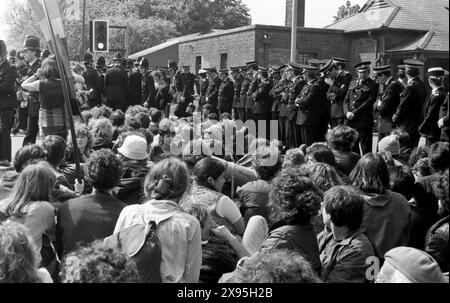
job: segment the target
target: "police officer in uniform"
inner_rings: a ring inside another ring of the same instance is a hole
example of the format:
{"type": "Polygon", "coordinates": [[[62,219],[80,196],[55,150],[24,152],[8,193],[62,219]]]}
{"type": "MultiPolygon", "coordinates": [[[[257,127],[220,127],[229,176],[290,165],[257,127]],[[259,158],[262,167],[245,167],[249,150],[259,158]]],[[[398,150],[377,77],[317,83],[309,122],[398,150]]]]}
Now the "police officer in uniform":
{"type": "MultiPolygon", "coordinates": [[[[362,155],[372,152],[372,129],[374,124],[373,113],[373,107],[378,94],[378,84],[369,77],[371,62],[362,62],[355,65],[355,68],[358,74],[358,79],[356,83],[351,85],[345,98],[343,106],[346,118],[345,125],[353,128],[360,134],[358,139],[361,149],[362,155]]],[[[359,153],[359,147],[357,143],[354,151],[359,153]]]]}
{"type": "Polygon", "coordinates": [[[139,64],[139,70],[142,76],[141,80],[141,84],[142,92],[141,99],[139,104],[144,104],[145,107],[150,108],[157,108],[160,106],[156,102],[156,93],[155,82],[150,70],[149,69],[149,61],[144,57],[139,64]]]}
{"type": "MultiPolygon", "coordinates": [[[[39,132],[39,124],[38,126],[40,104],[38,92],[30,92],[27,102],[28,110],[28,114],[27,131],[23,143],[24,146],[30,144],[35,144],[37,136],[39,132]]],[[[27,78],[31,77],[37,73],[41,66],[40,55],[40,40],[33,36],[27,36],[25,40],[24,46],[23,51],[24,49],[25,60],[28,64],[27,78]]]]}
{"type": "Polygon", "coordinates": [[[234,94],[234,86],[233,81],[229,78],[229,69],[223,69],[218,72],[220,72],[219,77],[221,81],[220,88],[219,86],[218,101],[217,110],[220,118],[223,113],[229,113],[231,116],[234,94]]]}
{"type": "Polygon", "coordinates": [[[142,69],[145,70],[144,66],[142,66],[147,64],[147,62],[142,62],[142,58],[141,61],[137,61],[134,66],[136,67],[134,68],[133,68],[129,74],[129,88],[127,100],[127,106],[142,105],[142,80],[143,76],[139,67],[141,66],[142,69]]]}
{"type": "Polygon", "coordinates": [[[198,73],[199,79],[199,90],[200,94],[199,105],[199,111],[202,112],[202,109],[203,107],[206,103],[206,96],[209,84],[209,81],[207,75],[207,71],[203,69],[200,69],[198,73]]]}
{"type": "Polygon", "coordinates": [[[445,102],[446,95],[443,84],[444,76],[444,69],[440,67],[437,67],[428,69],[428,81],[432,91],[426,105],[425,118],[419,128],[419,132],[421,136],[426,138],[426,146],[429,146],[436,142],[440,141],[441,135],[441,131],[438,125],[440,111],[441,105],[445,102]]]}
{"type": "Polygon", "coordinates": [[[340,58],[333,58],[319,71],[325,74],[324,82],[330,86],[326,95],[331,105],[330,112],[330,124],[332,128],[334,128],[340,125],[343,125],[345,120],[345,116],[343,108],[343,102],[348,92],[349,86],[353,79],[351,73],[345,70],[347,60],[340,58]]]}
{"type": "Polygon", "coordinates": [[[374,112],[379,115],[378,124],[378,141],[380,141],[391,133],[394,128],[392,118],[400,102],[400,95],[404,89],[401,83],[393,78],[391,74],[391,65],[387,65],[383,66],[374,67],[374,77],[378,84],[379,84],[380,90],[379,96],[374,107],[374,112]]]}
{"type": "Polygon", "coordinates": [[[285,133],[282,127],[282,120],[280,119],[280,115],[282,103],[283,92],[286,87],[288,82],[285,75],[284,71],[286,66],[272,66],[272,77],[273,87],[270,92],[270,94],[273,100],[273,104],[271,110],[271,121],[278,121],[278,136],[279,140],[283,143],[283,146],[285,146],[285,133]]]}
{"type": "Polygon", "coordinates": [[[186,65],[182,67],[183,71],[180,75],[179,78],[181,85],[182,89],[180,93],[180,96],[174,113],[178,118],[189,117],[193,115],[187,112],[186,111],[187,107],[190,103],[194,101],[194,95],[195,91],[194,87],[196,82],[196,78],[194,74],[190,72],[190,66],[186,65]]]}
{"type": "Polygon", "coordinates": [[[303,88],[295,103],[298,108],[297,121],[296,119],[297,128],[300,138],[299,144],[305,144],[310,147],[312,144],[321,140],[322,132],[320,127],[321,123],[320,119],[321,117],[321,112],[324,107],[324,100],[322,97],[322,92],[320,87],[317,82],[317,74],[318,70],[317,67],[309,66],[304,67],[305,72],[306,83],[303,88]]]}
{"type": "Polygon", "coordinates": [[[242,86],[243,78],[242,74],[241,69],[240,67],[234,67],[230,68],[230,79],[232,80],[233,84],[234,91],[233,94],[233,102],[232,107],[233,115],[233,119],[243,121],[243,109],[244,105],[241,101],[240,97],[240,93],[242,86]]]}
{"type": "MultiPolygon", "coordinates": [[[[296,125],[298,108],[295,103],[296,99],[297,99],[306,83],[302,77],[303,67],[299,64],[293,62],[289,62],[287,69],[287,77],[291,81],[289,86],[288,86],[286,98],[286,125],[286,137],[287,143],[286,145],[288,149],[298,147],[301,145],[300,135],[297,131],[296,125]]],[[[280,116],[282,115],[281,108],[280,110],[280,116]]]]}
{"type": "Polygon", "coordinates": [[[16,100],[15,85],[17,74],[16,67],[8,62],[7,57],[7,51],[6,46],[3,40],[0,40],[0,162],[4,161],[11,162],[11,136],[10,136],[12,120],[17,104],[16,100]]]}
{"type": "Polygon", "coordinates": [[[247,66],[241,68],[241,74],[242,80],[241,84],[240,97],[240,103],[238,104],[242,105],[242,109],[239,111],[243,114],[241,119],[244,123],[247,119],[247,113],[245,109],[245,106],[247,98],[247,92],[250,86],[251,81],[248,73],[249,73],[247,66]]]}
{"type": "Polygon", "coordinates": [[[405,73],[406,67],[406,65],[402,64],[400,65],[398,65],[397,70],[398,68],[397,74],[398,78],[397,81],[404,87],[406,87],[408,81],[405,73]]]}
{"type": "Polygon", "coordinates": [[[106,105],[110,107],[114,110],[119,109],[125,111],[126,109],[126,104],[128,93],[129,83],[128,79],[128,75],[124,68],[122,64],[123,60],[121,53],[116,53],[113,59],[113,67],[107,70],[105,77],[106,105]]]}
{"type": "Polygon", "coordinates": [[[218,103],[218,99],[219,91],[221,85],[221,81],[219,77],[218,76],[217,69],[215,68],[209,68],[205,70],[207,70],[209,79],[209,84],[207,92],[206,101],[206,103],[211,105],[212,107],[212,112],[216,112],[218,103]]]}
{"type": "Polygon", "coordinates": [[[85,80],[86,86],[88,91],[92,90],[88,97],[88,103],[90,108],[101,105],[102,101],[99,95],[100,86],[101,86],[100,82],[101,80],[98,74],[93,65],[94,59],[91,53],[88,52],[84,54],[83,62],[85,67],[85,71],[83,72],[83,76],[85,80]]]}
{"type": "Polygon", "coordinates": [[[270,96],[270,92],[273,86],[272,82],[269,78],[268,69],[269,68],[259,67],[259,85],[257,89],[253,94],[254,103],[252,113],[253,111],[253,118],[257,126],[257,137],[262,138],[270,139],[270,113],[272,105],[272,97],[270,96]],[[261,129],[260,124],[262,127],[261,129]],[[265,128],[265,130],[262,129],[265,128]]]}
{"type": "Polygon", "coordinates": [[[258,76],[259,70],[258,65],[258,61],[252,61],[247,63],[248,73],[250,80],[250,84],[247,93],[247,98],[245,103],[246,119],[247,120],[252,120],[253,118],[253,114],[252,112],[254,103],[254,99],[253,95],[256,91],[257,90],[260,83],[259,77],[258,76]]]}
{"type": "Polygon", "coordinates": [[[427,94],[425,84],[419,79],[420,69],[425,64],[419,60],[411,59],[404,60],[405,65],[405,73],[408,79],[408,83],[400,97],[400,103],[395,114],[394,113],[393,120],[394,124],[399,128],[407,132],[410,137],[411,147],[415,148],[418,144],[420,137],[418,129],[423,120],[424,103],[425,103],[427,94]]]}

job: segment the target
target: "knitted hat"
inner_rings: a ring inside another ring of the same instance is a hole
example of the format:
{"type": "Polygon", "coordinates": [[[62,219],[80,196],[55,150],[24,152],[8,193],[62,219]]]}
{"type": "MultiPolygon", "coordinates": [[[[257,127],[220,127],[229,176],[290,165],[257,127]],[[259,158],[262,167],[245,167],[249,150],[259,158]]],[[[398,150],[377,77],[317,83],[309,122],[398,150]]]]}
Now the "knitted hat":
{"type": "Polygon", "coordinates": [[[396,156],[400,154],[400,144],[398,139],[396,135],[392,135],[384,138],[378,143],[379,151],[382,152],[390,152],[392,156],[396,156]]]}
{"type": "Polygon", "coordinates": [[[398,247],[393,249],[392,249],[385,254],[385,262],[387,262],[409,279],[412,283],[446,283],[444,276],[437,262],[428,254],[420,250],[409,247],[398,247]]]}
{"type": "Polygon", "coordinates": [[[147,140],[139,136],[133,135],[131,135],[127,137],[126,138],[122,146],[123,147],[118,148],[118,152],[122,154],[124,156],[130,159],[135,160],[143,160],[147,159],[148,156],[147,151],[147,140]]]}

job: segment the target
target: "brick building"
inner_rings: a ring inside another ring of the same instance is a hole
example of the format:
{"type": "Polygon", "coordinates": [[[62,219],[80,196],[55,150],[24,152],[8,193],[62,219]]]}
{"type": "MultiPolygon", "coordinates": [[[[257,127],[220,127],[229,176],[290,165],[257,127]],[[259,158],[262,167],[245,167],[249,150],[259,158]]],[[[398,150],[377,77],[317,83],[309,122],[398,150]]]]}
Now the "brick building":
{"type": "MultiPolygon", "coordinates": [[[[368,0],[359,13],[340,20],[324,28],[304,28],[305,0],[298,0],[298,4],[297,63],[307,63],[310,58],[325,59],[334,56],[348,58],[350,71],[353,65],[363,60],[368,60],[381,64],[399,65],[401,59],[414,57],[425,62],[425,69],[432,66],[440,66],[449,69],[449,21],[448,0],[368,0]]],[[[170,47],[178,46],[178,60],[181,65],[189,64],[197,71],[203,67],[225,68],[244,65],[248,61],[258,60],[261,65],[282,64],[290,60],[290,50],[291,30],[289,26],[250,25],[243,27],[181,37],[170,47]]],[[[287,0],[286,25],[290,25],[291,5],[293,0],[287,0]]],[[[140,55],[145,55],[147,51],[150,62],[154,53],[145,50],[140,55]]],[[[171,58],[159,59],[163,65],[171,58]]],[[[156,46],[158,52],[164,53],[164,48],[156,46]]]]}

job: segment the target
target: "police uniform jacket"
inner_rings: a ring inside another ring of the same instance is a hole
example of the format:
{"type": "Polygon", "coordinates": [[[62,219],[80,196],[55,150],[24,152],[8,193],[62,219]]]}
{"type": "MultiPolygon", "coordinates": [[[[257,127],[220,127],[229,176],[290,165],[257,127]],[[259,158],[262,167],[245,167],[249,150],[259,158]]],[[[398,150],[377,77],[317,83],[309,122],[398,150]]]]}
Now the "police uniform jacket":
{"type": "Polygon", "coordinates": [[[258,88],[254,94],[253,95],[254,99],[253,114],[264,115],[269,115],[270,113],[271,108],[272,104],[272,99],[270,95],[270,92],[272,88],[272,84],[271,80],[267,79],[264,79],[260,84],[258,88]]]}
{"type": "MultiPolygon", "coordinates": [[[[39,98],[39,92],[30,92],[28,99],[28,113],[29,117],[31,117],[35,118],[39,116],[40,103],[39,98]]],[[[37,59],[32,65],[28,65],[27,75],[26,79],[32,76],[37,73],[38,69],[41,67],[41,63],[40,59],[37,59]]]]}
{"type": "Polygon", "coordinates": [[[374,107],[376,112],[380,115],[379,131],[383,133],[388,132],[392,130],[392,118],[399,104],[400,100],[400,95],[404,89],[402,85],[397,81],[392,78],[386,83],[386,87],[383,92],[379,98],[379,105],[378,101],[374,107]]]}
{"type": "Polygon", "coordinates": [[[425,113],[425,118],[419,128],[419,133],[423,134],[427,138],[439,140],[440,139],[441,131],[438,126],[438,122],[439,118],[440,108],[446,97],[445,93],[442,87],[433,91],[430,96],[427,103],[425,113]]]}
{"type": "Polygon", "coordinates": [[[207,94],[209,83],[209,82],[208,78],[203,78],[205,79],[201,79],[200,84],[200,89],[201,104],[203,104],[205,103],[205,99],[207,94]]]}
{"type": "Polygon", "coordinates": [[[129,83],[128,82],[128,75],[125,70],[118,66],[115,66],[107,71],[105,78],[105,82],[106,98],[111,101],[113,101],[125,103],[127,99],[129,83]]]}
{"type": "Polygon", "coordinates": [[[88,99],[93,100],[98,100],[98,99],[100,95],[99,94],[100,78],[97,72],[94,68],[90,66],[86,66],[86,70],[83,74],[84,79],[86,84],[87,90],[89,90],[93,89],[92,95],[91,93],[88,99]]]}
{"type": "Polygon", "coordinates": [[[316,80],[312,80],[305,85],[302,90],[299,96],[299,100],[297,101],[298,111],[296,124],[303,126],[319,126],[321,123],[321,113],[323,106],[323,101],[320,86],[318,85],[316,80]]]}
{"type": "Polygon", "coordinates": [[[353,86],[352,84],[349,89],[346,97],[343,104],[343,108],[345,113],[351,112],[354,114],[354,118],[351,120],[346,120],[345,124],[351,127],[356,128],[369,128],[373,127],[374,122],[373,115],[373,106],[376,100],[378,93],[378,85],[375,81],[369,78],[362,83],[359,79],[353,86]]]}
{"type": "Polygon", "coordinates": [[[127,101],[127,105],[136,105],[141,104],[142,96],[142,75],[139,70],[135,70],[133,71],[132,71],[129,77],[129,93],[127,101]]]}
{"type": "Polygon", "coordinates": [[[189,72],[190,73],[181,73],[180,78],[181,83],[183,88],[182,87],[181,95],[185,98],[185,102],[189,102],[191,101],[195,91],[194,89],[196,82],[195,75],[189,72]]]}
{"type": "Polygon", "coordinates": [[[6,59],[0,66],[0,112],[3,111],[14,109],[17,105],[15,89],[14,88],[17,75],[17,71],[15,66],[11,65],[6,59]]]}
{"type": "Polygon", "coordinates": [[[156,104],[155,103],[156,91],[155,86],[154,79],[151,75],[151,71],[148,71],[143,74],[142,79],[142,98],[141,102],[143,103],[147,103],[150,107],[155,107],[158,105],[156,104]]]}
{"type": "Polygon", "coordinates": [[[328,99],[331,104],[330,113],[330,117],[334,119],[342,118],[346,117],[343,108],[343,102],[347,94],[348,90],[353,78],[351,74],[347,71],[342,71],[337,77],[334,82],[332,86],[328,90],[328,94],[334,93],[335,97],[328,96],[328,99]]]}
{"type": "Polygon", "coordinates": [[[217,109],[223,112],[226,112],[231,113],[232,103],[233,105],[234,91],[234,85],[230,78],[226,78],[221,84],[219,88],[217,109]]]}
{"type": "Polygon", "coordinates": [[[241,85],[240,97],[240,101],[242,105],[242,109],[243,107],[244,109],[247,98],[247,92],[249,89],[251,81],[250,80],[247,76],[243,76],[243,79],[241,85]]]}
{"type": "Polygon", "coordinates": [[[247,92],[247,98],[245,104],[245,108],[248,109],[252,109],[254,104],[254,100],[253,95],[255,93],[259,86],[260,82],[256,74],[250,81],[251,81],[247,92]]]}
{"type": "MultiPolygon", "coordinates": [[[[288,91],[288,99],[286,109],[286,117],[287,115],[289,121],[296,121],[297,117],[297,113],[298,109],[295,103],[295,101],[302,91],[302,90],[306,83],[299,75],[298,77],[293,80],[289,86],[288,91]]],[[[281,111],[280,114],[281,116],[281,111]]]]}
{"type": "Polygon", "coordinates": [[[419,126],[423,120],[423,107],[426,97],[426,90],[425,86],[421,80],[417,77],[410,80],[404,90],[400,96],[400,103],[395,114],[394,113],[393,121],[395,125],[403,129],[409,133],[413,133],[417,132],[419,126]]]}
{"type": "Polygon", "coordinates": [[[236,78],[234,82],[234,91],[233,104],[233,108],[244,108],[245,102],[241,102],[241,92],[243,80],[244,76],[243,78],[242,74],[239,74],[236,78]]]}
{"type": "Polygon", "coordinates": [[[286,81],[280,79],[273,87],[270,92],[270,95],[273,99],[273,104],[271,110],[273,112],[280,112],[281,102],[282,97],[282,93],[284,90],[286,86],[286,81]]]}
{"type": "Polygon", "coordinates": [[[209,84],[207,93],[208,103],[212,105],[214,107],[216,107],[218,102],[218,98],[219,90],[221,85],[221,81],[219,77],[215,77],[209,84]]]}
{"type": "Polygon", "coordinates": [[[440,110],[439,119],[443,119],[443,123],[444,125],[441,131],[441,139],[442,141],[446,141],[448,142],[450,138],[450,132],[449,113],[450,106],[449,99],[449,95],[447,92],[447,95],[445,99],[440,108],[440,110]]]}

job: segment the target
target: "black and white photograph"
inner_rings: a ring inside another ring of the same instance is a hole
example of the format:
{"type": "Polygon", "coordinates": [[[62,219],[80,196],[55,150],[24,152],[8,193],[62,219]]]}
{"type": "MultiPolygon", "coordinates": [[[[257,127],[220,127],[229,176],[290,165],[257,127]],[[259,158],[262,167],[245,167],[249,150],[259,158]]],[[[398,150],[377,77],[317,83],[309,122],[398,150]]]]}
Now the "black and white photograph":
{"type": "Polygon", "coordinates": [[[233,302],[240,300],[282,303],[284,295],[294,299],[301,289],[333,295],[371,284],[449,284],[449,169],[450,165],[449,82],[449,0],[20,0],[0,1],[0,284],[151,284],[160,286],[148,289],[175,302],[233,302]]]}

